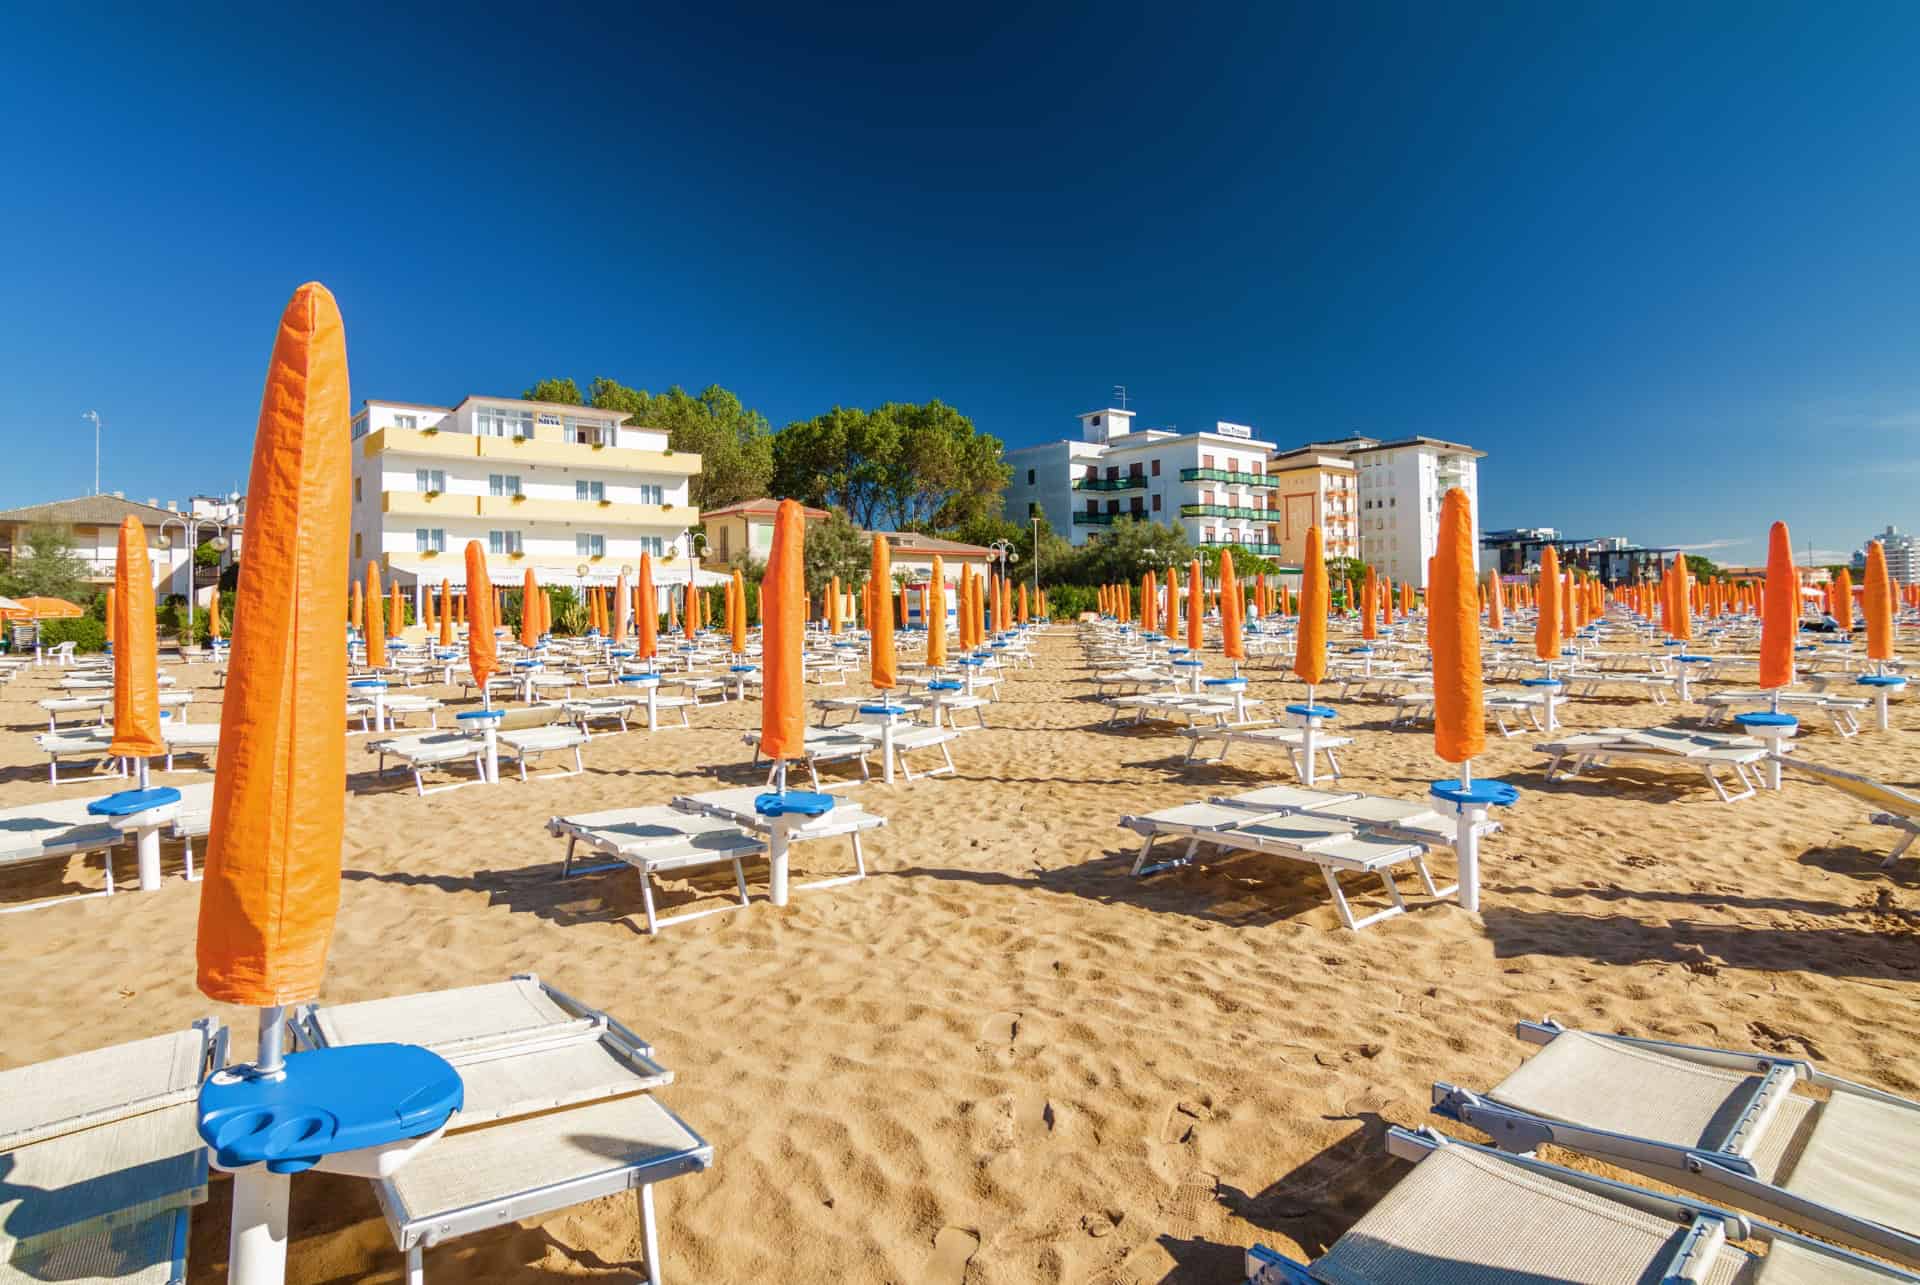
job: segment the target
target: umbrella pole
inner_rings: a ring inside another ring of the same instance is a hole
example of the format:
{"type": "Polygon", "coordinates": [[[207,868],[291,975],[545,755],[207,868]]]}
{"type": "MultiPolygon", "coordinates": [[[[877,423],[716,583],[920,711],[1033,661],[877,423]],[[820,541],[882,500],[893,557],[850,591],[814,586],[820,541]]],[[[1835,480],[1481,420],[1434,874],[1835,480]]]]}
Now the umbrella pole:
{"type": "MultiPolygon", "coordinates": [[[[768,848],[770,871],[770,900],[775,907],[785,907],[789,900],[788,819],[783,815],[772,818],[768,848]]],[[[774,793],[784,795],[786,791],[787,761],[783,757],[775,762],[774,793]]]]}
{"type": "MultiPolygon", "coordinates": [[[[231,1280],[236,1285],[277,1285],[285,1279],[291,1175],[271,1173],[265,1164],[251,1164],[235,1171],[229,1259],[231,1280]]],[[[259,1032],[258,1054],[251,1075],[260,1078],[277,1078],[284,1075],[284,1007],[266,1005],[258,1010],[259,1032]]]]}
{"type": "Polygon", "coordinates": [[[1309,787],[1314,786],[1316,777],[1315,748],[1314,742],[1317,720],[1311,712],[1314,707],[1315,684],[1309,683],[1307,687],[1307,708],[1309,712],[1303,718],[1304,727],[1303,738],[1303,764],[1300,775],[1303,784],[1309,787]]]}
{"type": "MultiPolygon", "coordinates": [[[[1480,887],[1478,863],[1478,824],[1485,815],[1485,809],[1456,802],[1456,844],[1458,895],[1462,908],[1471,913],[1478,913],[1480,908],[1480,887]]],[[[1460,764],[1460,786],[1471,786],[1472,764],[1469,758],[1460,764]]]]}

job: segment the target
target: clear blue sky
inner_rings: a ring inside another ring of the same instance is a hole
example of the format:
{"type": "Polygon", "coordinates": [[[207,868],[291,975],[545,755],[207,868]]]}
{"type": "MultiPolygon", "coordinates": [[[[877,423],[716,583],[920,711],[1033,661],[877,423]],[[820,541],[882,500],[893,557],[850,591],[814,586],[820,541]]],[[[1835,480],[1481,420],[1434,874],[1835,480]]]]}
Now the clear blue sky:
{"type": "Polygon", "coordinates": [[[0,39],[0,136],[9,170],[0,209],[0,380],[8,428],[0,505],[87,491],[92,408],[107,420],[106,486],[140,498],[227,488],[243,478],[275,318],[293,285],[317,277],[343,304],[356,395],[432,401],[519,390],[543,374],[730,387],[778,424],[841,404],[942,397],[1015,446],[1059,436],[1123,382],[1146,423],[1250,422],[1283,444],[1346,431],[1447,435],[1485,448],[1482,521],[1709,546],[1722,561],[1759,560],[1766,523],[1787,517],[1800,547],[1847,550],[1882,523],[1920,521],[1920,7],[1909,5],[1356,4],[997,9],[962,6],[583,11],[562,3],[483,13],[333,9],[316,18],[186,6],[16,6],[0,39]]]}

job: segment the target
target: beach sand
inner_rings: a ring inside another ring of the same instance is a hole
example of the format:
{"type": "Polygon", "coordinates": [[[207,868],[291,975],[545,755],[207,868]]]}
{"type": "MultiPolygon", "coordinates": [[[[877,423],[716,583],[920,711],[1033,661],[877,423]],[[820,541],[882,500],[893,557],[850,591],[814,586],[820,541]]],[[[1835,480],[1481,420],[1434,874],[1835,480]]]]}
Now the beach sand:
{"type": "MultiPolygon", "coordinates": [[[[1878,869],[1894,837],[1846,795],[1802,782],[1728,806],[1686,768],[1612,768],[1587,781],[1546,785],[1532,732],[1492,741],[1477,769],[1523,790],[1483,852],[1483,915],[1413,896],[1414,911],[1355,934],[1341,927],[1317,872],[1238,857],[1131,881],[1136,838],[1114,825],[1121,815],[1293,778],[1278,754],[1237,749],[1227,766],[1181,766],[1182,739],[1164,729],[1103,729],[1070,627],[1057,627],[955,754],[958,776],[855,792],[891,824],[869,837],[869,880],[768,906],[761,865],[752,908],[643,934],[637,877],[625,870],[557,882],[562,844],[544,834],[546,818],[756,780],[739,732],[757,724],[758,704],[702,707],[691,731],[595,736],[582,776],[416,797],[397,775],[377,787],[355,748],[341,909],[322,1001],[342,1002],[536,973],[641,1032],[678,1080],[660,1096],[714,1145],[715,1166],[659,1188],[663,1267],[669,1281],[1030,1282],[1228,1282],[1251,1241],[1310,1256],[1348,1228],[1404,1171],[1380,1146],[1387,1124],[1423,1125],[1432,1080],[1485,1087],[1523,1060],[1512,1022],[1550,1014],[1594,1029],[1789,1053],[1902,1094],[1920,1093],[1920,868],[1878,869]]],[[[12,1066],[171,1029],[213,1011],[236,1027],[235,1055],[252,1054],[253,1014],[209,1004],[192,983],[197,896],[170,845],[163,890],[141,895],[122,855],[123,894],[0,919],[2,1065],[12,1066]]],[[[430,1249],[428,1278],[445,1283],[641,1278],[637,1207],[627,1195],[430,1249]]],[[[398,1281],[402,1265],[364,1182],[310,1174],[295,1180],[291,1281],[398,1281]]],[[[1386,703],[1343,704],[1345,787],[1417,799],[1444,768],[1426,730],[1389,731],[1386,703]]],[[[0,688],[0,807],[91,792],[83,783],[51,788],[30,739],[49,670],[0,688]]],[[[1846,739],[1804,718],[1800,754],[1913,788],[1920,780],[1920,710],[1897,704],[1894,732],[1846,739]]],[[[224,1280],[229,1187],[220,1179],[192,1221],[192,1279],[224,1280]]],[[[101,883],[93,859],[0,874],[0,906],[101,883]]],[[[1685,711],[1646,703],[1580,700],[1565,707],[1571,727],[1656,725],[1685,711]]],[[[663,909],[723,905],[732,876],[670,884],[663,909]]],[[[218,698],[206,665],[172,665],[204,721],[218,698]]],[[[844,844],[798,848],[798,871],[846,869],[844,844]]],[[[1262,667],[1250,693],[1276,705],[1301,687],[1262,667]]]]}

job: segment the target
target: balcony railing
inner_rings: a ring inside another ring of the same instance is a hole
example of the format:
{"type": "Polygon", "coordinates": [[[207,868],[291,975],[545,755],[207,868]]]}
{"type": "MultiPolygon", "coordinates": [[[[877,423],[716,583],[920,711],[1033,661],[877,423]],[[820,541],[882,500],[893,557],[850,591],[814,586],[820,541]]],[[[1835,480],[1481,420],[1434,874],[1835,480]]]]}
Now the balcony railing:
{"type": "Polygon", "coordinates": [[[1181,517],[1226,517],[1265,523],[1279,519],[1277,511],[1239,506],[1197,503],[1181,505],[1179,512],[1181,517]]]}
{"type": "Polygon", "coordinates": [[[1072,515],[1072,525],[1110,525],[1120,518],[1131,515],[1116,513],[1107,513],[1075,511],[1072,515]]]}
{"type": "Polygon", "coordinates": [[[1277,485],[1277,479],[1269,475],[1205,468],[1181,469],[1180,478],[1183,482],[1209,481],[1235,485],[1262,488],[1271,488],[1277,485]]]}
{"type": "Polygon", "coordinates": [[[1073,480],[1072,489],[1076,490],[1110,492],[1120,492],[1139,489],[1145,490],[1149,481],[1145,475],[1127,475],[1129,476],[1106,479],[1081,477],[1073,480]]]}
{"type": "Polygon", "coordinates": [[[1231,540],[1198,541],[1204,547],[1236,548],[1245,550],[1255,555],[1265,557],[1284,557],[1284,547],[1276,544],[1253,543],[1231,540]]]}

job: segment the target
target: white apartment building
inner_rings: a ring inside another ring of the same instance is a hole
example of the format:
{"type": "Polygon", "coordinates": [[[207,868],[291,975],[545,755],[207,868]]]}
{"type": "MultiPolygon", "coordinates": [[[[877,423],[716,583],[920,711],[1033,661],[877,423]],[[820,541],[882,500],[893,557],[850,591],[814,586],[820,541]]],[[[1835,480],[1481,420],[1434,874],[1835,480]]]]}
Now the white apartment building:
{"type": "Polygon", "coordinates": [[[1427,587],[1427,562],[1436,549],[1441,501],[1446,491],[1457,487],[1466,491],[1474,521],[1473,544],[1476,569],[1480,558],[1479,522],[1481,510],[1477,486],[1477,461],[1486,454],[1471,447],[1421,435],[1388,441],[1357,435],[1329,442],[1312,443],[1307,449],[1320,456],[1341,455],[1353,460],[1357,482],[1359,555],[1364,561],[1397,581],[1427,587]]]}
{"type": "Polygon", "coordinates": [[[542,585],[611,585],[623,571],[633,576],[642,552],[652,553],[657,582],[685,581],[692,565],[687,531],[700,521],[689,501],[689,481],[702,467],[699,455],[669,450],[666,431],[627,425],[628,415],[585,407],[470,395],[453,408],[368,399],[352,422],[352,563],[356,576],[377,559],[387,579],[405,588],[465,583],[465,548],[473,540],[488,551],[488,575],[497,586],[519,586],[530,567],[542,585]]]}
{"type": "Polygon", "coordinates": [[[1279,541],[1270,525],[1278,520],[1269,500],[1274,487],[1266,465],[1274,443],[1258,440],[1249,426],[1220,422],[1213,430],[1184,434],[1162,429],[1133,430],[1131,410],[1108,408],[1081,414],[1081,437],[1005,452],[1011,475],[1004,502],[1008,519],[1025,522],[1036,505],[1054,529],[1079,546],[1097,538],[1116,521],[1130,518],[1183,527],[1192,544],[1240,545],[1264,556],[1281,557],[1279,541]]]}
{"type": "MultiPolygon", "coordinates": [[[[1882,545],[1890,579],[1902,585],[1920,582],[1920,539],[1890,524],[1882,532],[1868,537],[1868,544],[1878,540],[1882,545]]],[[[1868,545],[1864,544],[1852,553],[1851,563],[1855,573],[1864,573],[1868,545]]]]}

